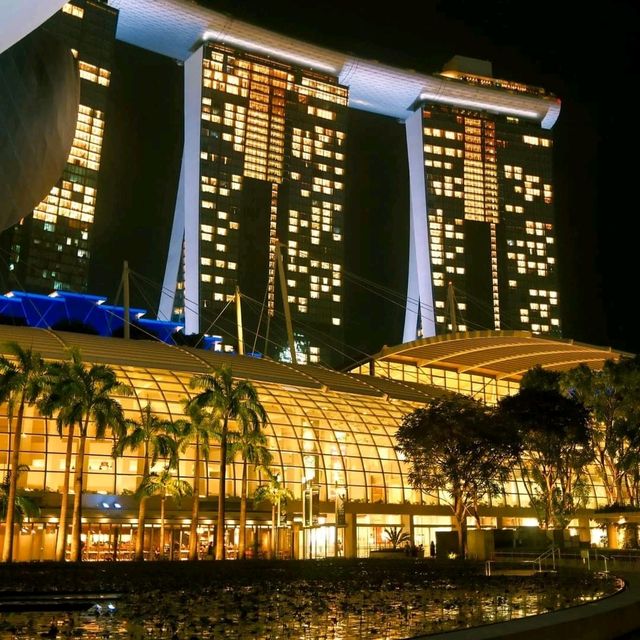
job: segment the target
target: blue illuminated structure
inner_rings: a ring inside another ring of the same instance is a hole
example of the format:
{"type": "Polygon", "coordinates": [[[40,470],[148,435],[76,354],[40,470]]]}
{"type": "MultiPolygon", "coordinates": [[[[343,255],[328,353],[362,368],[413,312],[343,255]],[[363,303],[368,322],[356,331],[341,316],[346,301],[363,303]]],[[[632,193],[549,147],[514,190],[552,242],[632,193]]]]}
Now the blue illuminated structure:
{"type": "MultiPolygon", "coordinates": [[[[16,291],[12,291],[0,297],[0,317],[7,323],[47,329],[70,329],[82,327],[101,336],[113,336],[122,333],[124,325],[124,307],[106,304],[107,297],[66,291],[56,291],[48,295],[16,291]]],[[[157,339],[168,344],[177,344],[173,335],[184,330],[184,325],[178,322],[164,321],[144,317],[148,310],[140,308],[129,308],[132,325],[148,335],[150,339],[157,339]]],[[[204,336],[202,343],[204,349],[217,350],[222,341],[220,336],[204,336]]]]}

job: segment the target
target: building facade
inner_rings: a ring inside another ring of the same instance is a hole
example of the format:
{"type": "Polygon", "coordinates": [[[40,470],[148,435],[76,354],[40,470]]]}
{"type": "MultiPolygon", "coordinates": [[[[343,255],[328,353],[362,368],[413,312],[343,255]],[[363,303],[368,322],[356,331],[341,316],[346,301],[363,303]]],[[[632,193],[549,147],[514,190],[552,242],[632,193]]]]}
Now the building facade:
{"type": "MultiPolygon", "coordinates": [[[[421,140],[420,150],[409,160],[413,162],[411,177],[413,192],[424,193],[428,244],[416,244],[413,259],[431,272],[431,293],[433,305],[421,306],[422,314],[417,322],[418,334],[428,336],[459,330],[496,329],[528,330],[541,334],[561,335],[553,201],[552,134],[523,109],[503,113],[491,103],[491,90],[498,96],[503,92],[535,96],[546,95],[542,89],[492,78],[490,63],[456,57],[444,68],[443,75],[457,82],[488,88],[485,104],[459,106],[454,99],[440,102],[426,95],[407,130],[421,140]]],[[[416,336],[416,317],[408,313],[404,339],[409,340],[416,336]]],[[[409,296],[414,300],[421,295],[409,285],[409,296]]],[[[423,223],[420,211],[413,226],[418,229],[423,223]]],[[[419,281],[421,276],[413,271],[414,280],[419,281]]]]}
{"type": "Polygon", "coordinates": [[[160,315],[185,321],[187,333],[206,332],[212,320],[220,315],[239,290],[249,301],[242,315],[249,340],[259,339],[259,349],[282,358],[286,340],[267,342],[269,320],[277,314],[283,318],[283,290],[297,334],[297,359],[303,362],[331,361],[318,335],[330,335],[339,345],[342,341],[342,287],[345,148],[346,144],[347,90],[333,76],[214,43],[206,43],[185,62],[185,142],[180,187],[160,315]],[[279,278],[278,252],[283,260],[284,281],[279,278]]]}
{"type": "Polygon", "coordinates": [[[98,0],[71,0],[38,28],[45,29],[62,41],[73,51],[78,61],[81,87],[77,122],[74,139],[63,174],[43,201],[19,223],[3,232],[1,242],[5,257],[2,262],[2,281],[7,290],[14,289],[47,293],[53,289],[64,289],[79,292],[86,292],[91,253],[92,229],[99,192],[99,179],[108,91],[110,85],[118,10],[98,0]]]}
{"type": "MultiPolygon", "coordinates": [[[[232,297],[235,287],[252,287],[251,301],[272,314],[277,299],[275,241],[282,243],[285,271],[284,286],[304,361],[333,361],[310,333],[329,330],[319,339],[331,343],[341,325],[341,192],[350,177],[344,175],[344,106],[391,117],[404,125],[410,177],[410,250],[404,342],[462,328],[523,329],[560,336],[559,303],[555,270],[551,130],[560,112],[560,100],[543,90],[492,77],[491,63],[456,56],[441,72],[418,73],[317,46],[243,22],[228,15],[174,0],[161,7],[129,0],[111,0],[120,11],[118,38],[184,62],[185,72],[185,128],[183,161],[175,221],[160,308],[161,317],[184,316],[187,333],[206,331],[232,297]],[[290,98],[277,97],[274,72],[291,84],[290,98]],[[296,82],[310,101],[303,121],[298,120],[305,111],[296,82]],[[257,113],[274,115],[258,125],[257,113]],[[246,239],[252,242],[250,252],[242,254],[246,239]],[[295,144],[302,144],[302,159],[295,154],[295,144]],[[253,134],[242,118],[252,118],[253,134]],[[216,219],[216,207],[229,218],[216,219]],[[231,177],[223,163],[234,167],[231,177]],[[249,284],[242,273],[252,272],[249,284]]],[[[250,330],[268,345],[267,329],[250,330]]]]}
{"type": "MultiPolygon", "coordinates": [[[[69,346],[79,348],[86,363],[108,364],[116,371],[119,380],[134,389],[133,395],[117,397],[129,419],[139,421],[146,403],[159,418],[173,421],[184,418],[183,400],[194,393],[188,384],[194,374],[210,373],[222,364],[230,366],[235,377],[252,381],[269,416],[264,429],[273,458],[271,469],[294,497],[282,507],[279,534],[284,557],[367,557],[370,551],[385,546],[385,527],[404,527],[416,545],[427,547],[439,531],[453,531],[454,520],[445,496],[422,495],[410,487],[407,464],[395,449],[395,434],[404,416],[449,389],[490,402],[517,391],[517,382],[527,368],[536,364],[559,370],[584,361],[595,367],[624,355],[610,350],[537,337],[527,332],[483,332],[422,340],[388,350],[349,374],[311,365],[296,367],[278,362],[150,342],[0,325],[0,346],[13,339],[51,361],[67,359],[69,346]]],[[[96,439],[91,425],[86,450],[83,534],[87,558],[108,558],[116,551],[122,559],[132,556],[137,524],[137,504],[132,495],[143,475],[143,451],[127,451],[122,458],[112,458],[113,438],[96,439]]],[[[52,559],[65,469],[66,434],[59,435],[55,418],[45,419],[34,406],[27,406],[19,461],[29,468],[20,474],[20,489],[39,503],[42,514],[24,523],[17,547],[18,559],[52,559]]],[[[512,529],[537,528],[538,520],[516,468],[502,495],[479,509],[484,528],[512,529]]],[[[176,549],[177,557],[187,557],[191,500],[168,501],[166,539],[159,541],[160,503],[152,498],[147,509],[148,555],[156,547],[176,549]]],[[[205,548],[213,537],[218,487],[218,448],[214,445],[200,472],[199,546],[205,548]]],[[[225,536],[228,557],[233,558],[238,544],[242,462],[238,457],[228,464],[226,489],[227,513],[225,536]]],[[[600,544],[603,532],[592,510],[606,505],[605,489],[594,471],[590,473],[589,504],[568,526],[582,540],[600,544]]],[[[268,553],[272,505],[253,505],[249,500],[249,545],[257,555],[268,553]]],[[[5,403],[0,406],[0,471],[6,471],[16,422],[5,403]]],[[[180,455],[179,478],[193,482],[195,451],[192,446],[180,455]]],[[[263,472],[249,464],[248,495],[268,481],[263,472]]]]}
{"type": "Polygon", "coordinates": [[[466,329],[520,329],[561,336],[555,248],[551,133],[560,111],[560,100],[541,89],[493,77],[491,63],[456,56],[439,72],[419,73],[319,47],[236,20],[196,4],[173,0],[161,4],[134,0],[73,0],[44,25],[62,35],[79,54],[83,87],[77,134],[63,178],[34,212],[8,233],[11,273],[22,289],[47,292],[52,289],[85,290],[95,203],[115,26],[118,39],[179,60],[184,66],[184,146],[173,228],[159,309],[159,318],[184,321],[187,333],[208,333],[239,290],[244,299],[244,322],[252,349],[283,359],[300,361],[332,363],[339,358],[343,329],[344,251],[356,238],[344,239],[345,171],[348,110],[359,109],[394,118],[405,127],[410,199],[409,265],[403,341],[466,329]]]}

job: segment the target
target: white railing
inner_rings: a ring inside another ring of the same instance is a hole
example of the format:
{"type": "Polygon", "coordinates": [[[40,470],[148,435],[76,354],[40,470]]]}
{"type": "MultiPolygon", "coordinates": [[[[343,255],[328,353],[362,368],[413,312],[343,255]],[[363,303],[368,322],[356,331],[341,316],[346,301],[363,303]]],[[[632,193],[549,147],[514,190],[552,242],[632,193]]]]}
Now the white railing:
{"type": "Polygon", "coordinates": [[[640,571],[640,552],[619,552],[609,549],[604,554],[599,548],[584,549],[577,553],[565,550],[564,554],[557,546],[552,546],[540,553],[532,553],[512,551],[497,551],[491,560],[487,560],[485,564],[485,574],[490,576],[497,563],[508,564],[534,565],[538,572],[543,572],[548,564],[555,571],[559,566],[561,559],[563,565],[570,566],[587,565],[588,570],[601,570],[607,575],[615,566],[615,570],[640,571]]]}
{"type": "MultiPolygon", "coordinates": [[[[609,573],[608,564],[609,559],[610,560],[614,563],[614,558],[601,553],[596,550],[595,553],[595,559],[597,563],[598,558],[599,558],[603,559],[604,563],[604,573],[607,574],[609,573]]],[[[589,566],[590,568],[590,563],[589,566]]]]}
{"type": "MultiPolygon", "coordinates": [[[[500,560],[504,563],[531,565],[537,566],[538,572],[543,572],[543,562],[546,570],[547,562],[551,561],[552,569],[554,572],[560,561],[561,553],[560,549],[553,545],[539,554],[522,552],[524,553],[511,552],[504,554],[500,560]]],[[[496,556],[491,560],[487,560],[485,564],[485,575],[490,576],[492,571],[492,566],[499,561],[496,556]]]]}
{"type": "Polygon", "coordinates": [[[546,550],[531,562],[537,563],[539,572],[542,572],[542,562],[550,557],[552,562],[552,568],[554,572],[556,569],[556,553],[558,558],[558,565],[560,560],[560,549],[553,544],[549,549],[546,550]]]}

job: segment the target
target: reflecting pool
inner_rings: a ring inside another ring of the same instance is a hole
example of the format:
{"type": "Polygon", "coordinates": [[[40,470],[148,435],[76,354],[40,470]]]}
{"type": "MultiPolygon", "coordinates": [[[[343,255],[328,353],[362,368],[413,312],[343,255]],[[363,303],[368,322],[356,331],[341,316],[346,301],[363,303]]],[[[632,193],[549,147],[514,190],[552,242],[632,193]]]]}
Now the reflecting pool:
{"type": "Polygon", "coordinates": [[[142,590],[133,590],[125,582],[121,593],[80,611],[0,611],[0,639],[82,638],[89,640],[192,640],[226,638],[265,640],[316,639],[335,640],[363,638],[393,640],[519,618],[577,605],[614,593],[620,585],[610,576],[580,572],[521,576],[499,575],[487,576],[450,567],[436,569],[427,562],[405,567],[403,574],[361,562],[338,574],[272,569],[255,564],[253,572],[246,574],[241,571],[230,579],[216,575],[217,563],[201,563],[200,571],[209,572],[209,578],[174,589],[175,575],[163,589],[162,570],[158,574],[155,589],[150,584],[142,590]]]}

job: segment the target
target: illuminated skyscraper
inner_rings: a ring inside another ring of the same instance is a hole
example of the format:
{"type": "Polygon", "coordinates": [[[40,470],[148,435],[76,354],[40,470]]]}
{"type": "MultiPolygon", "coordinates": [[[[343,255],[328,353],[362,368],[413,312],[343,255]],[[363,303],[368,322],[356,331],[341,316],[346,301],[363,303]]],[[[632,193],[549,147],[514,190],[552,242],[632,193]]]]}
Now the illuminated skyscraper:
{"type": "MultiPolygon", "coordinates": [[[[339,353],[344,325],[344,253],[350,242],[367,242],[366,229],[356,238],[344,239],[347,122],[349,108],[391,117],[405,128],[409,176],[409,261],[403,342],[459,329],[522,329],[559,336],[561,332],[556,264],[552,166],[552,129],[560,112],[560,100],[542,89],[492,77],[491,63],[456,56],[441,72],[421,73],[327,49],[251,25],[186,0],[110,0],[118,12],[118,39],[178,60],[184,67],[184,146],[173,228],[158,315],[162,319],[184,320],[186,333],[222,332],[218,321],[239,290],[248,305],[243,309],[246,347],[287,358],[281,311],[289,310],[301,353],[298,361],[333,363],[339,353]],[[279,279],[279,253],[285,278],[279,279]],[[278,308],[282,291],[288,303],[278,308]]],[[[84,290],[104,116],[103,96],[109,81],[108,59],[88,56],[79,47],[84,90],[77,138],[64,179],[13,238],[13,267],[30,290],[56,287],[84,290]]],[[[93,11],[111,11],[103,3],[77,0],[54,18],[86,22],[93,11]]],[[[228,323],[224,340],[235,344],[235,327],[228,323]]],[[[89,41],[109,48],[109,33],[89,41]]],[[[404,259],[380,249],[383,260],[404,259]]]]}
{"type": "MultiPolygon", "coordinates": [[[[210,10],[173,0],[170,7],[132,4],[132,0],[112,0],[121,11],[119,38],[185,61],[185,135],[180,187],[159,318],[184,318],[187,333],[207,332],[233,298],[237,287],[272,315],[279,299],[275,247],[280,240],[295,334],[302,334],[306,361],[333,362],[321,343],[341,338],[343,294],[343,191],[347,109],[358,109],[394,118],[405,127],[409,173],[410,210],[409,263],[403,341],[464,329],[523,329],[561,335],[553,219],[552,128],[560,112],[560,100],[543,90],[492,77],[491,63],[455,56],[442,72],[422,74],[322,48],[256,27],[210,10]],[[165,35],[178,15],[185,27],[170,38],[165,35]]],[[[268,328],[253,322],[247,339],[260,346],[268,328]]]]}
{"type": "MultiPolygon", "coordinates": [[[[185,320],[187,333],[203,331],[234,299],[236,288],[260,307],[261,325],[248,326],[247,340],[262,349],[269,330],[269,319],[279,310],[282,290],[287,292],[289,308],[295,328],[297,360],[309,362],[332,361],[325,344],[326,336],[342,343],[342,290],[344,175],[348,90],[334,76],[218,44],[206,43],[185,62],[185,134],[184,153],[170,258],[168,262],[160,315],[185,320]],[[284,288],[278,278],[277,249],[279,244],[285,275],[284,288]]],[[[282,346],[265,349],[272,353],[282,350],[282,346]]]]}
{"type": "MultiPolygon", "coordinates": [[[[419,107],[407,122],[412,194],[425,199],[428,243],[423,243],[413,251],[409,287],[409,299],[425,298],[418,293],[418,263],[423,262],[423,273],[431,272],[433,308],[427,308],[418,322],[417,314],[406,313],[405,340],[416,336],[416,327],[427,336],[456,330],[493,329],[523,329],[560,336],[560,315],[556,265],[551,132],[543,130],[527,110],[501,110],[498,102],[491,102],[491,91],[498,97],[510,94],[535,97],[547,96],[542,89],[492,78],[490,63],[456,57],[444,68],[443,75],[458,83],[490,90],[475,104],[461,105],[453,98],[448,101],[435,100],[430,96],[420,96],[419,107]],[[411,141],[421,140],[421,148],[411,147],[411,141]]],[[[412,218],[415,229],[425,222],[421,212],[412,218]]]]}
{"type": "Polygon", "coordinates": [[[7,288],[25,289],[49,293],[52,289],[65,289],[80,292],[86,291],[89,265],[91,257],[91,232],[95,214],[108,89],[110,82],[113,51],[118,11],[97,0],[73,0],[65,5],[39,28],[47,30],[65,43],[77,56],[81,81],[80,102],[75,135],[64,173],[47,196],[30,215],[3,233],[2,246],[9,252],[0,263],[1,283],[7,288]]]}

